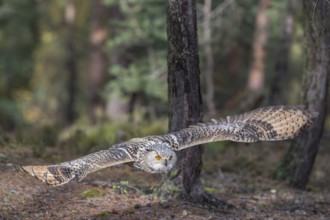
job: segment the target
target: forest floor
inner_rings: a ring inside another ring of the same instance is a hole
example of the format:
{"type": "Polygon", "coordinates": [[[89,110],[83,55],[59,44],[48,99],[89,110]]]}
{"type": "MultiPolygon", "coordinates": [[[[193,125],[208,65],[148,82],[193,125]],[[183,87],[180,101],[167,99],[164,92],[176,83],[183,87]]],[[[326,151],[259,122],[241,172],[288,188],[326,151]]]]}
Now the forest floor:
{"type": "MultiPolygon", "coordinates": [[[[13,164],[46,164],[54,162],[46,157],[34,158],[32,152],[29,147],[17,144],[0,147],[0,219],[141,219],[330,219],[330,171],[329,167],[330,155],[329,149],[321,149],[316,164],[308,189],[303,191],[290,188],[287,183],[272,180],[271,176],[279,162],[288,148],[288,142],[278,142],[274,143],[261,143],[246,145],[234,145],[228,142],[223,150],[215,150],[213,146],[205,149],[203,169],[201,179],[206,191],[232,204],[235,208],[228,209],[207,207],[177,198],[160,199],[151,192],[158,188],[160,176],[147,174],[128,166],[121,165],[103,170],[90,175],[80,183],[74,182],[58,187],[49,187],[17,169],[13,164]]],[[[65,160],[77,157],[53,148],[47,148],[46,152],[65,160]]]]}

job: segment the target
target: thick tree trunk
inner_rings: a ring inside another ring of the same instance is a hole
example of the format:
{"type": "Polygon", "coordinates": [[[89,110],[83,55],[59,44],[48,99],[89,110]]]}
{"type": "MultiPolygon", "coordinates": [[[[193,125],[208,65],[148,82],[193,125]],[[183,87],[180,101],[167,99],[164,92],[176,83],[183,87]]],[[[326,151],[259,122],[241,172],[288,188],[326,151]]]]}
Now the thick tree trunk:
{"type": "Polygon", "coordinates": [[[66,66],[68,74],[67,87],[68,98],[66,108],[66,114],[65,118],[67,123],[71,123],[75,120],[76,114],[75,107],[77,79],[77,75],[76,58],[76,54],[74,44],[75,39],[74,32],[75,28],[74,25],[76,13],[76,9],[73,0],[67,0],[65,7],[65,23],[66,25],[65,36],[67,52],[66,61],[66,66]]]}
{"type": "MultiPolygon", "coordinates": [[[[201,118],[201,110],[202,102],[200,90],[200,76],[197,36],[196,11],[196,4],[195,0],[168,0],[167,11],[168,57],[169,113],[169,127],[170,131],[175,131],[193,124],[200,122],[201,118]]],[[[202,163],[202,146],[196,146],[182,151],[178,153],[179,160],[177,165],[181,171],[180,175],[173,181],[189,195],[193,195],[197,190],[197,185],[202,163]]]]}
{"type": "Polygon", "coordinates": [[[96,123],[98,118],[98,112],[104,112],[105,106],[105,102],[100,95],[102,89],[106,80],[107,68],[107,55],[103,47],[106,41],[107,35],[107,28],[106,23],[108,15],[108,8],[102,4],[102,0],[93,0],[92,3],[91,24],[90,47],[90,56],[89,79],[89,118],[92,123],[96,123]]]}
{"type": "Polygon", "coordinates": [[[305,71],[304,92],[303,99],[308,109],[319,113],[319,115],[312,126],[309,132],[304,134],[293,142],[282,163],[278,169],[276,174],[278,178],[289,180],[291,185],[297,188],[303,189],[305,188],[317,154],[326,114],[327,97],[328,89],[328,80],[330,68],[330,52],[329,48],[330,44],[330,13],[329,9],[330,5],[329,1],[325,0],[305,0],[303,1],[305,20],[305,29],[307,52],[306,50],[307,57],[305,71]]]}

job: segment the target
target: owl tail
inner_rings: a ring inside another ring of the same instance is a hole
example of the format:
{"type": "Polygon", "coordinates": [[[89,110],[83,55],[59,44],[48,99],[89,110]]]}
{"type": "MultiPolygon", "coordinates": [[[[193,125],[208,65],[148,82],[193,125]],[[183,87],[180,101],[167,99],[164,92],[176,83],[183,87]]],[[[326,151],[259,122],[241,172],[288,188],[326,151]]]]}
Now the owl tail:
{"type": "Polygon", "coordinates": [[[42,181],[49,185],[54,186],[58,186],[67,183],[71,180],[75,178],[79,180],[83,178],[82,176],[77,176],[78,172],[74,170],[71,168],[61,165],[52,165],[50,166],[21,166],[21,169],[26,172],[33,176],[37,179],[42,181]]]}

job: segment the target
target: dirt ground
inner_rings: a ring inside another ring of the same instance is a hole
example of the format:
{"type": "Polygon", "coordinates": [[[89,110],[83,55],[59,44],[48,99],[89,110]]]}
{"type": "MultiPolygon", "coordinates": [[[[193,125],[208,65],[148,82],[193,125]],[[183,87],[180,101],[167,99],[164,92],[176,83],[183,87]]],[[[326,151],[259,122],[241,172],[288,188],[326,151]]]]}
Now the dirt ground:
{"type": "MultiPolygon", "coordinates": [[[[0,219],[140,219],[330,219],[330,176],[329,162],[330,156],[329,149],[321,149],[310,183],[308,191],[294,190],[285,183],[272,180],[271,176],[287,148],[288,142],[281,143],[238,145],[229,144],[223,151],[205,148],[203,171],[201,177],[205,190],[235,206],[235,208],[227,210],[205,207],[181,199],[171,198],[163,201],[152,193],[158,187],[160,176],[147,174],[128,166],[122,165],[100,171],[90,175],[80,183],[74,182],[58,187],[49,187],[17,169],[13,164],[46,164],[55,162],[45,158],[33,158],[30,148],[23,145],[17,145],[0,147],[0,219]]],[[[77,157],[49,148],[48,151],[62,159],[69,159],[77,157]]]]}

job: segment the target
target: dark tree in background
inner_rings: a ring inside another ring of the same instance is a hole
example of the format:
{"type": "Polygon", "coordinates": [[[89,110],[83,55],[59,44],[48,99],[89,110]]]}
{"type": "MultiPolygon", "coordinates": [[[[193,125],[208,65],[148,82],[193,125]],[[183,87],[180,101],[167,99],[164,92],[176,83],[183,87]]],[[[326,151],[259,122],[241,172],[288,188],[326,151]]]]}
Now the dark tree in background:
{"type": "MultiPolygon", "coordinates": [[[[259,0],[258,3],[254,21],[254,33],[253,35],[251,56],[252,56],[250,67],[248,71],[247,77],[246,88],[243,92],[238,94],[238,98],[234,96],[229,102],[226,108],[235,109],[235,111],[242,112],[246,111],[251,110],[258,107],[265,96],[265,81],[266,55],[267,53],[266,48],[268,39],[269,31],[269,20],[268,13],[270,4],[270,0],[259,0]]],[[[233,87],[236,83],[230,82],[233,87]]]]}
{"type": "Polygon", "coordinates": [[[279,105],[284,104],[286,90],[284,85],[286,85],[289,74],[289,61],[290,49],[292,41],[293,33],[294,19],[292,13],[292,6],[293,2],[291,0],[287,2],[286,10],[284,13],[282,26],[281,29],[281,36],[277,45],[276,46],[275,51],[277,55],[271,59],[275,59],[275,75],[272,81],[270,94],[269,101],[270,105],[279,105]]]}
{"type": "Polygon", "coordinates": [[[214,68],[214,62],[212,46],[212,28],[211,24],[212,6],[212,0],[204,0],[203,15],[203,21],[202,25],[203,33],[203,46],[205,57],[205,65],[204,69],[205,81],[205,95],[204,99],[207,107],[208,113],[209,116],[214,117],[216,114],[216,110],[214,102],[214,80],[213,76],[214,68]]]}
{"type": "MultiPolygon", "coordinates": [[[[189,126],[189,125],[198,123],[201,119],[202,103],[200,89],[200,76],[198,49],[197,36],[196,13],[196,2],[193,0],[168,0],[167,11],[168,56],[168,71],[169,125],[170,131],[175,131],[189,126]]],[[[192,196],[198,192],[198,179],[200,174],[202,162],[202,146],[197,146],[178,152],[178,165],[182,172],[174,181],[179,187],[192,196]]]]}
{"type": "Polygon", "coordinates": [[[249,71],[248,80],[247,86],[249,91],[254,93],[261,94],[264,88],[264,81],[265,75],[264,71],[265,67],[265,61],[264,61],[266,54],[265,46],[267,42],[268,34],[267,27],[268,29],[268,24],[267,9],[269,5],[269,0],[259,0],[259,5],[258,10],[256,16],[255,28],[255,32],[253,46],[253,61],[251,67],[249,71]]]}
{"type": "Polygon", "coordinates": [[[108,29],[106,24],[108,16],[109,15],[107,6],[103,5],[101,0],[93,0],[91,4],[92,4],[91,13],[91,23],[90,46],[90,55],[89,78],[89,118],[92,123],[97,123],[97,113],[104,110],[104,101],[100,95],[106,81],[107,69],[107,55],[103,47],[107,39],[107,35],[108,29]]]}
{"type": "Polygon", "coordinates": [[[318,112],[319,114],[309,132],[305,133],[299,138],[292,142],[291,146],[283,162],[278,169],[276,174],[278,178],[289,180],[291,185],[297,188],[305,188],[317,154],[320,141],[323,131],[323,127],[326,115],[328,86],[328,77],[330,69],[330,3],[326,0],[303,0],[303,13],[305,17],[306,54],[307,54],[305,68],[303,101],[309,110],[318,112]]]}
{"type": "Polygon", "coordinates": [[[64,20],[66,25],[65,30],[65,37],[66,55],[66,59],[65,63],[68,77],[67,82],[67,93],[68,95],[66,107],[65,120],[68,123],[72,123],[76,116],[75,106],[77,81],[78,77],[77,76],[77,70],[75,44],[75,26],[76,10],[75,5],[73,0],[67,0],[65,6],[64,20]]]}

